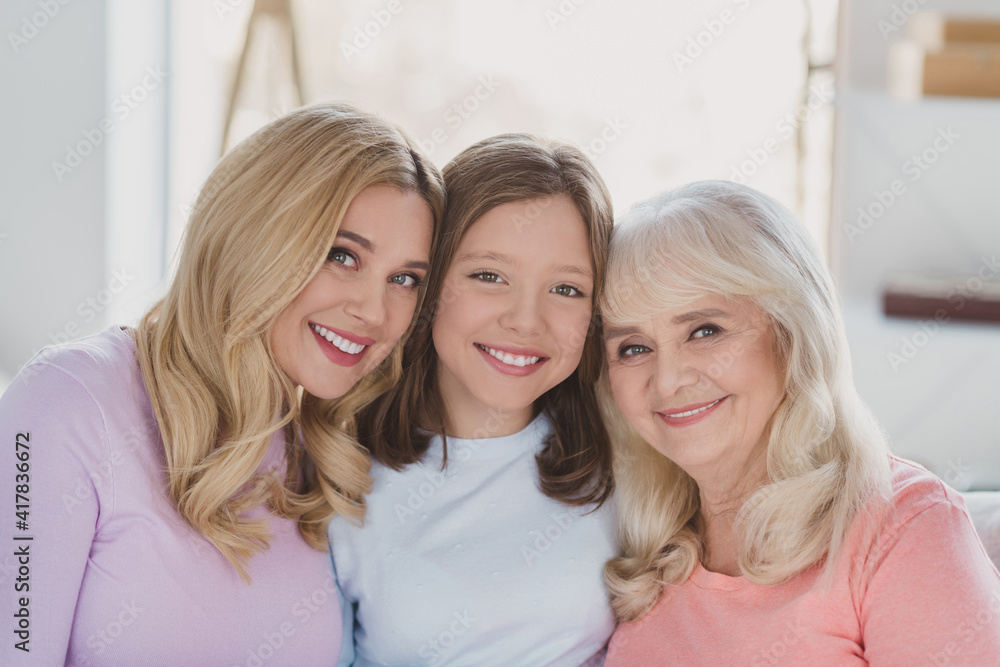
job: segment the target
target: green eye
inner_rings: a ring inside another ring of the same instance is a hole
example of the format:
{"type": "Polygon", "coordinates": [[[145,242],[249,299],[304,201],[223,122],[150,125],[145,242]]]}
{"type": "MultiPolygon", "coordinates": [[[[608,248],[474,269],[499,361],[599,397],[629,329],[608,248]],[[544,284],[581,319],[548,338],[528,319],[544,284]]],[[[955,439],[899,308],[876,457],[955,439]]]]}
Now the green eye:
{"type": "Polygon", "coordinates": [[[553,288],[552,292],[563,296],[574,297],[583,295],[579,289],[570,285],[563,284],[553,288]]]}
{"type": "Polygon", "coordinates": [[[498,274],[488,271],[478,271],[480,272],[473,273],[470,277],[476,278],[484,282],[497,283],[502,282],[502,278],[498,274]]]}

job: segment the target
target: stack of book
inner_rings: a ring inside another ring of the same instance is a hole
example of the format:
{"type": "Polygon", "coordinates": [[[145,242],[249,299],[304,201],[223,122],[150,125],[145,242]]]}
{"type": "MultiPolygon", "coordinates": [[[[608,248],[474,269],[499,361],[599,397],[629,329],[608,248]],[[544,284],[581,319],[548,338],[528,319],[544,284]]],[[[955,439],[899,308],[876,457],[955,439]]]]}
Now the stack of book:
{"type": "Polygon", "coordinates": [[[955,17],[926,12],[918,12],[911,17],[908,24],[908,39],[890,46],[888,71],[890,92],[899,97],[911,99],[927,95],[1000,98],[1000,20],[955,17]]]}
{"type": "Polygon", "coordinates": [[[889,316],[926,319],[939,322],[956,321],[1000,323],[1000,278],[989,264],[983,264],[978,271],[968,275],[916,274],[898,275],[888,282],[883,292],[883,312],[889,316]]]}

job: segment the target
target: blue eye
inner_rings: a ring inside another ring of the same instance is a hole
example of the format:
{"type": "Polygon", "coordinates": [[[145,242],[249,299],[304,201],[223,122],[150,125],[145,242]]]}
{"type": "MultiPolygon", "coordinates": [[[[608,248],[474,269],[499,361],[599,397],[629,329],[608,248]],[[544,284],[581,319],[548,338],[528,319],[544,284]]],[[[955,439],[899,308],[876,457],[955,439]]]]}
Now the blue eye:
{"type": "Polygon", "coordinates": [[[400,274],[390,277],[389,281],[401,286],[406,287],[418,288],[424,283],[417,275],[406,273],[408,274],[400,274]]]}
{"type": "Polygon", "coordinates": [[[699,325],[692,333],[690,337],[698,339],[716,335],[722,332],[721,328],[713,324],[699,325]]]}
{"type": "Polygon", "coordinates": [[[349,267],[353,267],[357,265],[356,257],[348,251],[342,248],[333,247],[329,252],[327,257],[327,261],[332,261],[349,267]]]}
{"type": "Polygon", "coordinates": [[[635,344],[628,344],[620,347],[618,351],[618,357],[633,357],[652,351],[647,346],[635,344]]]}

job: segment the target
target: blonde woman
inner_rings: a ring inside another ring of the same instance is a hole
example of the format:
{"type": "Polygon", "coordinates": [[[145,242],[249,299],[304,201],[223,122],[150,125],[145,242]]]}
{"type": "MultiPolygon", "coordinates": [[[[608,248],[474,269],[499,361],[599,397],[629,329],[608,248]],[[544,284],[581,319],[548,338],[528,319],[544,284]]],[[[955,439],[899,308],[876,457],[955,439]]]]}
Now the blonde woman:
{"type": "Polygon", "coordinates": [[[759,192],[727,182],[696,183],[639,204],[615,226],[602,312],[611,391],[634,436],[620,423],[615,472],[620,505],[623,555],[610,561],[605,575],[620,624],[612,640],[606,665],[702,664],[709,665],[995,665],[1000,655],[1000,579],[976,536],[960,496],[922,468],[889,454],[881,429],[860,402],[852,383],[837,296],[824,266],[794,216],[759,192]]]}
{"type": "Polygon", "coordinates": [[[327,551],[326,527],[333,514],[361,517],[370,483],[368,459],[354,439],[353,413],[393,384],[399,373],[400,344],[419,299],[443,198],[441,175],[397,129],[378,118],[346,106],[329,104],[304,108],[269,124],[227,154],[209,177],[191,215],[176,276],[166,296],[132,329],[116,327],[39,355],[22,370],[0,402],[5,517],[0,533],[5,552],[20,549],[23,560],[8,561],[0,606],[5,628],[1,664],[154,665],[259,665],[274,657],[272,664],[333,664],[340,650],[340,614],[327,551]],[[15,510],[23,511],[23,524],[14,524],[15,510]],[[23,564],[23,582],[13,579],[23,564]]]}

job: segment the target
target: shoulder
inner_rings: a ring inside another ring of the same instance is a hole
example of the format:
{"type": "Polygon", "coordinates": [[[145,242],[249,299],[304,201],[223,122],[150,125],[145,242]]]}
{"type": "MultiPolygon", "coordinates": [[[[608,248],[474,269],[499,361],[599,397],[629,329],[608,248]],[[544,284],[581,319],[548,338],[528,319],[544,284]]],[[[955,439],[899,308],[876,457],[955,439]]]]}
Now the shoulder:
{"type": "Polygon", "coordinates": [[[11,421],[50,433],[62,440],[72,435],[72,440],[81,444],[102,434],[101,440],[126,422],[131,422],[148,411],[148,398],[135,357],[135,346],[127,332],[116,327],[66,344],[43,349],[19,372],[0,400],[0,421],[11,421]]]}
{"type": "Polygon", "coordinates": [[[918,464],[890,455],[890,476],[892,495],[892,506],[894,523],[906,523],[918,515],[929,510],[953,507],[965,512],[964,502],[959,494],[948,486],[939,478],[918,464]]]}
{"type": "Polygon", "coordinates": [[[878,569],[894,553],[898,554],[913,549],[931,548],[940,539],[956,544],[970,540],[975,534],[962,496],[920,465],[894,456],[889,456],[891,494],[887,502],[872,503],[858,518],[853,541],[855,550],[854,557],[878,569]]]}
{"type": "Polygon", "coordinates": [[[18,386],[26,389],[36,384],[46,387],[46,392],[65,384],[65,379],[70,378],[93,394],[102,394],[108,387],[119,386],[117,381],[130,379],[135,374],[137,369],[135,345],[128,333],[118,327],[112,327],[99,333],[61,345],[44,348],[30,360],[18,374],[11,388],[18,386]]]}

